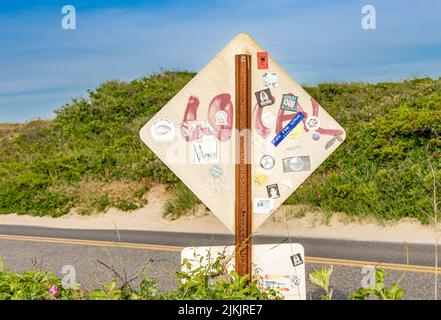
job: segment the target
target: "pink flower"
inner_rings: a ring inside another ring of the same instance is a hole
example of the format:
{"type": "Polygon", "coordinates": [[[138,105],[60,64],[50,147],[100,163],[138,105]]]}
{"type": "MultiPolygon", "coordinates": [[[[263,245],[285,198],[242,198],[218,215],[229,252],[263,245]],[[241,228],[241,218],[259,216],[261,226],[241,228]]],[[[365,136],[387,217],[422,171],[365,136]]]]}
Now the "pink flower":
{"type": "Polygon", "coordinates": [[[394,137],[390,136],[388,137],[388,141],[393,141],[394,139],[394,137]]]}
{"type": "Polygon", "coordinates": [[[49,290],[49,293],[52,293],[55,298],[58,298],[59,296],[58,292],[58,288],[54,285],[52,285],[49,290]]]}

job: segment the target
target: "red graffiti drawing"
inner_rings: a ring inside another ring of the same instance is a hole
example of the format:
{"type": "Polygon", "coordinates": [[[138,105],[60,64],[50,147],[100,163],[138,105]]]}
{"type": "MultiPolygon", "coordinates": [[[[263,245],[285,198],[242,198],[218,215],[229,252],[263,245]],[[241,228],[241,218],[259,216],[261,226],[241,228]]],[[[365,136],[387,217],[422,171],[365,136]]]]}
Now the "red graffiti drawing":
{"type": "Polygon", "coordinates": [[[190,96],[187,105],[184,115],[181,127],[181,133],[187,141],[193,141],[209,135],[215,136],[219,141],[223,142],[228,140],[231,138],[233,126],[233,106],[231,100],[231,95],[224,93],[214,97],[210,103],[208,113],[208,121],[199,121],[197,118],[197,112],[199,105],[199,99],[195,96],[190,96]],[[226,112],[227,120],[226,124],[216,124],[216,114],[220,111],[226,112]]]}
{"type": "MultiPolygon", "coordinates": [[[[181,132],[186,141],[193,141],[209,135],[214,136],[221,142],[227,141],[231,138],[233,127],[233,116],[234,112],[230,94],[223,93],[214,97],[210,103],[208,113],[208,120],[197,120],[197,111],[200,103],[198,97],[194,96],[190,96],[188,100],[181,127],[181,132]],[[224,111],[227,116],[227,120],[226,124],[216,124],[216,114],[220,111],[224,111]]],[[[256,104],[253,110],[254,128],[259,135],[266,139],[272,131],[262,123],[262,113],[263,109],[256,104]]],[[[279,108],[276,125],[276,134],[282,130],[284,122],[292,119],[293,115],[291,112],[287,114],[284,112],[290,112],[279,108]]],[[[338,129],[326,129],[321,127],[314,131],[320,134],[325,135],[337,136],[339,137],[343,135],[345,131],[338,129]]],[[[305,117],[302,121],[305,132],[309,132],[306,123],[308,116],[298,101],[297,106],[297,111],[302,113],[305,117]]],[[[318,117],[319,111],[319,105],[311,96],[312,110],[312,116],[318,117]]]]}
{"type": "MultiPolygon", "coordinates": [[[[283,128],[283,122],[289,120],[293,117],[292,113],[288,114],[285,114],[285,110],[279,108],[276,125],[276,134],[280,132],[283,128]]],[[[344,134],[344,131],[339,129],[325,129],[321,127],[314,131],[323,135],[340,136],[344,134]]],[[[304,111],[299,102],[297,104],[297,112],[301,112],[305,116],[302,121],[305,131],[309,133],[309,129],[306,126],[306,121],[309,115],[304,111]]],[[[319,104],[311,97],[312,108],[313,108],[312,116],[318,117],[319,111],[319,104]]],[[[261,136],[266,138],[263,135],[261,136]]]]}
{"type": "Polygon", "coordinates": [[[262,112],[264,108],[258,106],[260,105],[256,104],[254,107],[253,112],[254,124],[254,128],[258,134],[264,138],[267,138],[270,134],[271,130],[264,125],[261,118],[262,116],[262,112]]]}

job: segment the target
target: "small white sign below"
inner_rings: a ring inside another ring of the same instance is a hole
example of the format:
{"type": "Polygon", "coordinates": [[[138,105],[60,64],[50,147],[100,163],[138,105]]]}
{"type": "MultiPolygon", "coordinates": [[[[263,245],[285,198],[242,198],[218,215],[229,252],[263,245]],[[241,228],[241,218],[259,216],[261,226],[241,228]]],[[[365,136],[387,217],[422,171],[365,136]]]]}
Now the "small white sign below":
{"type": "MultiPolygon", "coordinates": [[[[287,243],[283,244],[273,244],[253,245],[252,249],[253,265],[253,274],[257,271],[264,286],[276,289],[281,293],[285,300],[306,300],[306,286],[304,249],[302,245],[297,243],[287,243]]],[[[181,263],[185,259],[189,262],[192,268],[203,266],[210,262],[214,262],[219,255],[225,255],[227,258],[232,257],[227,268],[229,270],[234,270],[234,246],[216,246],[214,247],[192,247],[184,248],[181,254],[181,263]],[[204,258],[201,263],[199,260],[200,256],[204,258]]],[[[189,271],[183,263],[183,271],[189,271]]]]}

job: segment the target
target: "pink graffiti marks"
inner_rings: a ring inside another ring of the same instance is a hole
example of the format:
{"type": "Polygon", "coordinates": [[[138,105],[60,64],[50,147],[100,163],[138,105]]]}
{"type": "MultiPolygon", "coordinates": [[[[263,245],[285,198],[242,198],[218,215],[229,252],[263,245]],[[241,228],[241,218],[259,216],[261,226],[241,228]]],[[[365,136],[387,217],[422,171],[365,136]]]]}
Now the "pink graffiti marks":
{"type": "Polygon", "coordinates": [[[254,107],[253,112],[254,124],[254,128],[258,134],[264,138],[267,138],[270,134],[271,130],[264,125],[262,119],[262,112],[264,108],[258,106],[260,105],[256,104],[254,107]]]}
{"type": "Polygon", "coordinates": [[[181,132],[186,141],[190,141],[197,140],[205,136],[215,136],[219,141],[223,142],[228,140],[231,138],[233,127],[233,114],[234,112],[230,94],[223,93],[214,97],[210,103],[208,111],[208,120],[197,120],[197,112],[200,102],[197,96],[190,96],[186,108],[181,126],[181,132]],[[220,111],[224,116],[225,123],[218,123],[216,120],[217,115],[220,111]]]}
{"type": "MultiPolygon", "coordinates": [[[[279,108],[276,125],[276,134],[280,132],[283,128],[283,122],[290,120],[293,117],[293,113],[285,114],[285,110],[279,108]]],[[[321,127],[314,131],[324,135],[340,136],[344,134],[344,131],[339,129],[326,129],[321,127]]],[[[297,104],[297,112],[301,112],[305,117],[302,121],[305,131],[309,133],[309,129],[306,127],[306,123],[308,116],[307,112],[304,111],[299,102],[297,104]]],[[[319,113],[319,105],[311,96],[312,110],[312,116],[318,117],[319,113]]]]}
{"type": "MultiPolygon", "coordinates": [[[[231,137],[233,129],[233,118],[234,110],[230,94],[223,93],[214,97],[210,103],[208,110],[208,120],[198,120],[197,113],[200,102],[197,96],[190,96],[186,108],[181,126],[181,132],[186,141],[192,141],[200,139],[204,136],[215,136],[220,142],[228,141],[231,137]],[[219,112],[223,113],[226,121],[220,124],[216,119],[219,112]]],[[[271,130],[263,124],[262,117],[262,113],[263,109],[256,104],[253,110],[254,129],[261,137],[266,138],[270,135],[271,130]]],[[[283,128],[283,123],[290,120],[293,116],[292,112],[281,109],[279,109],[276,122],[276,134],[280,132],[283,128]]],[[[342,136],[345,131],[338,129],[328,129],[319,127],[316,132],[323,135],[342,136]]],[[[299,102],[297,102],[297,112],[301,112],[305,117],[302,121],[305,132],[309,132],[306,123],[308,116],[307,112],[303,110],[299,102]]],[[[319,117],[319,105],[311,96],[312,110],[312,116],[319,117]]]]}

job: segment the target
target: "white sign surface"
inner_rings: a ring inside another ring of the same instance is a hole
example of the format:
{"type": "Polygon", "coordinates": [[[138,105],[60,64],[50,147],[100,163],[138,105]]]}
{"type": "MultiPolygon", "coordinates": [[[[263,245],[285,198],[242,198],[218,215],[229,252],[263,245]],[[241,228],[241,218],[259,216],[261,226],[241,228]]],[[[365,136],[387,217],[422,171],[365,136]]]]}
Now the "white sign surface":
{"type": "MultiPolygon", "coordinates": [[[[304,249],[302,245],[297,243],[288,243],[286,244],[275,244],[253,245],[252,249],[253,265],[253,272],[257,270],[265,287],[271,287],[278,288],[286,300],[306,300],[306,291],[305,262],[304,249]]],[[[181,260],[187,259],[193,267],[199,266],[199,261],[194,257],[206,257],[202,264],[205,265],[208,261],[208,256],[213,262],[219,254],[224,254],[229,257],[233,257],[230,262],[229,269],[234,271],[234,246],[217,246],[213,247],[192,247],[184,248],[181,254],[181,260]]]]}
{"type": "Polygon", "coordinates": [[[235,54],[247,54],[251,56],[252,110],[251,128],[252,162],[253,233],[254,233],[343,141],[345,137],[345,131],[329,114],[248,35],[240,33],[225,47],[176,95],[141,129],[140,135],[142,140],[189,188],[232,233],[235,229],[235,158],[236,154],[235,109],[235,54]],[[258,56],[265,56],[264,63],[259,63],[258,56]]]}

